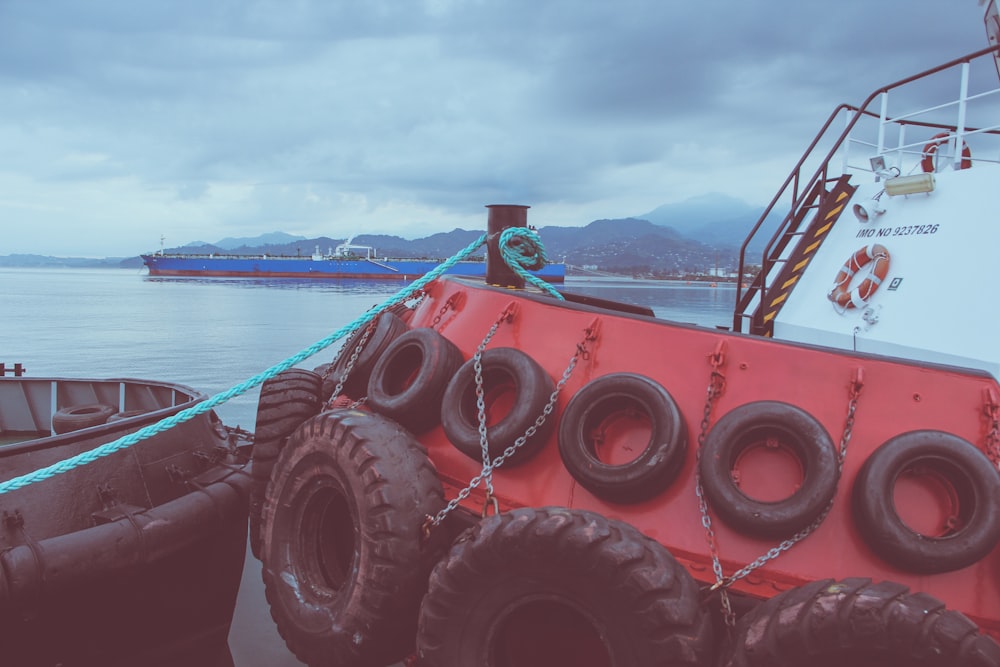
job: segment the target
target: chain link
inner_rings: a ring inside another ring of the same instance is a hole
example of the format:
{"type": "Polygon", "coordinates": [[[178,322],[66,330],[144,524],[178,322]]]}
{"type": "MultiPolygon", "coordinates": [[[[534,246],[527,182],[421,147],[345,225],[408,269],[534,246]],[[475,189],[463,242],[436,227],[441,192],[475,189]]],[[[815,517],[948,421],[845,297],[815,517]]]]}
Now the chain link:
{"type": "MultiPolygon", "coordinates": [[[[332,408],[334,403],[340,395],[347,380],[366,344],[369,338],[376,328],[379,318],[377,317],[366,326],[360,339],[354,348],[341,376],[339,377],[333,393],[324,406],[324,410],[328,410],[332,408]]],[[[336,366],[345,348],[342,348],[338,353],[327,372],[331,373],[336,366]]],[[[352,404],[351,408],[356,408],[366,400],[366,396],[352,404]]],[[[328,376],[324,375],[324,379],[328,376]]]]}
{"type": "MultiPolygon", "coordinates": [[[[817,518],[807,526],[726,578],[723,572],[716,539],[698,471],[700,466],[696,466],[696,481],[695,490],[709,546],[716,581],[708,590],[719,591],[726,626],[732,629],[735,625],[735,618],[727,590],[733,584],[782,554],[807,537],[820,526],[833,508],[834,502],[833,497],[817,518]]],[[[853,430],[858,401],[863,384],[863,370],[858,368],[850,385],[847,413],[838,451],[838,480],[842,472],[853,430]]],[[[717,369],[724,363],[718,349],[711,359],[713,368],[704,415],[698,439],[698,457],[699,462],[713,403],[724,385],[724,376],[721,381],[716,378],[722,373],[717,369]]]]}
{"type": "MultiPolygon", "coordinates": [[[[331,396],[325,404],[323,410],[331,409],[343,390],[350,373],[353,369],[368,340],[375,329],[380,318],[388,309],[382,308],[368,324],[364,330],[361,338],[351,351],[351,355],[337,383],[331,396]]],[[[426,289],[420,287],[399,299],[399,304],[411,310],[415,310],[427,295],[426,289]],[[413,304],[405,305],[406,300],[413,300],[413,304]]],[[[327,367],[322,375],[322,380],[327,381],[348,348],[346,343],[350,343],[350,338],[335,355],[332,361],[327,367]]],[[[367,401],[367,397],[362,397],[349,405],[352,409],[362,405],[367,401]]]]}
{"type": "Polygon", "coordinates": [[[475,375],[475,390],[477,410],[478,431],[480,438],[483,479],[486,488],[487,502],[494,497],[494,490],[492,482],[492,472],[493,466],[490,459],[487,434],[485,407],[485,393],[482,374],[482,355],[486,347],[497,331],[501,323],[511,318],[510,307],[504,310],[493,324],[473,355],[473,364],[475,375]]]}
{"type": "Polygon", "coordinates": [[[496,512],[499,506],[493,493],[492,478],[493,471],[501,466],[536,433],[553,411],[559,396],[580,359],[589,360],[589,353],[586,344],[596,340],[600,321],[595,319],[590,326],[586,328],[583,340],[577,344],[574,352],[542,411],[533,423],[510,445],[496,458],[490,459],[488,439],[486,435],[485,416],[485,402],[480,400],[484,394],[482,378],[481,356],[487,344],[503,321],[513,316],[509,305],[493,325],[474,355],[476,366],[476,388],[479,428],[483,462],[483,468],[444,508],[435,515],[426,517],[423,528],[425,536],[429,534],[430,529],[437,525],[482,483],[486,483],[487,495],[483,510],[484,517],[488,506],[492,506],[496,512]]]}
{"type": "Polygon", "coordinates": [[[985,447],[987,455],[995,466],[1000,466],[1000,405],[998,402],[996,394],[991,387],[984,390],[984,413],[988,422],[988,428],[985,440],[985,447]]]}
{"type": "MultiPolygon", "coordinates": [[[[835,504],[832,498],[819,516],[808,526],[774,547],[751,563],[738,570],[728,577],[724,585],[728,586],[766,564],[808,536],[820,526],[835,504]]],[[[859,372],[858,379],[852,382],[844,430],[840,442],[838,454],[838,480],[842,472],[847,450],[852,434],[858,399],[862,385],[859,372]]]]}
{"type": "Polygon", "coordinates": [[[735,626],[735,617],[725,585],[725,578],[718,547],[717,540],[702,485],[700,471],[700,461],[704,443],[707,436],[712,411],[716,400],[725,390],[725,376],[722,371],[725,361],[725,341],[721,340],[708,359],[712,369],[706,393],[706,400],[697,441],[695,475],[695,489],[702,525],[705,530],[716,583],[709,589],[713,591],[720,589],[720,600],[723,610],[723,617],[728,628],[735,626]]]}
{"type": "Polygon", "coordinates": [[[430,325],[430,328],[435,329],[443,317],[448,311],[450,309],[454,308],[458,299],[460,298],[461,292],[455,292],[449,296],[433,319],[430,325]]]}

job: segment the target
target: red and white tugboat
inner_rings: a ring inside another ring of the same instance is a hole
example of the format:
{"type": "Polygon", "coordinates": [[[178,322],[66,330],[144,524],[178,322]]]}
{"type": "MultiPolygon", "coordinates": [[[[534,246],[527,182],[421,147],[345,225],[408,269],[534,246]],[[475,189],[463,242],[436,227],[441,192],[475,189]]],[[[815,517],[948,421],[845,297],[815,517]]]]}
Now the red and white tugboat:
{"type": "MultiPolygon", "coordinates": [[[[991,47],[879,89],[859,106],[842,105],[830,116],[744,245],[741,270],[760,264],[756,279],[739,292],[731,331],[658,320],[648,310],[565,294],[565,301],[528,287],[493,256],[486,283],[445,277],[427,285],[412,308],[392,308],[347,343],[340,358],[320,373],[294,369],[262,388],[255,462],[259,502],[254,522],[271,612],[290,648],[309,665],[386,665],[404,658],[435,667],[720,665],[737,666],[911,665],[1000,666],[1000,346],[996,344],[995,259],[1000,233],[993,196],[1000,182],[1000,100],[997,79],[998,15],[993,0],[985,12],[991,47]],[[760,233],[768,240],[763,255],[751,257],[744,249],[760,233]],[[365,396],[364,406],[334,408],[365,396]]],[[[503,227],[526,225],[526,206],[490,208],[491,243],[503,227]]]]}

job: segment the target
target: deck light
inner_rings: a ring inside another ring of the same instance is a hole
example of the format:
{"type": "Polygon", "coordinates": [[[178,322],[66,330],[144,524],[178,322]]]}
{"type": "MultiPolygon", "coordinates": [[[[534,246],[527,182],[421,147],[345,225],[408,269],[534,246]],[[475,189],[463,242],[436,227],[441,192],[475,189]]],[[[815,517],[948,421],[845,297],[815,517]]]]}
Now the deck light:
{"type": "Polygon", "coordinates": [[[919,193],[929,193],[933,191],[935,187],[935,179],[933,174],[929,173],[922,173],[909,176],[892,178],[885,181],[885,192],[891,196],[904,195],[919,193]]]}

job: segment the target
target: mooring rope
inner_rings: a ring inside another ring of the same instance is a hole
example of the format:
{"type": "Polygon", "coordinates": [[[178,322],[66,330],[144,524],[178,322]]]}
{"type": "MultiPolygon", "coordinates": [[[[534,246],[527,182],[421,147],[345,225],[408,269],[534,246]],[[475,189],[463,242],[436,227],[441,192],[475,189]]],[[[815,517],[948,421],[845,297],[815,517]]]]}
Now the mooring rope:
{"type": "Polygon", "coordinates": [[[537,233],[529,228],[515,227],[503,230],[499,240],[499,246],[502,258],[519,276],[537,288],[560,300],[564,300],[563,296],[554,288],[543,280],[530,273],[528,269],[537,270],[549,262],[541,241],[537,233]]]}
{"type": "MultiPolygon", "coordinates": [[[[243,382],[160,421],[105,444],[29,473],[0,482],[0,495],[28,486],[85,465],[129,447],[200,415],[244,393],[319,352],[354,330],[367,324],[386,309],[403,301],[468,256],[487,241],[484,233],[480,238],[414,282],[409,284],[377,307],[370,310],[321,340],[243,382]]],[[[503,232],[500,239],[501,255],[512,269],[531,283],[560,299],[564,299],[556,290],[527,271],[523,266],[542,266],[537,263],[547,261],[540,240],[534,231],[526,228],[510,228],[503,232]],[[510,250],[509,245],[518,246],[510,250]]]]}

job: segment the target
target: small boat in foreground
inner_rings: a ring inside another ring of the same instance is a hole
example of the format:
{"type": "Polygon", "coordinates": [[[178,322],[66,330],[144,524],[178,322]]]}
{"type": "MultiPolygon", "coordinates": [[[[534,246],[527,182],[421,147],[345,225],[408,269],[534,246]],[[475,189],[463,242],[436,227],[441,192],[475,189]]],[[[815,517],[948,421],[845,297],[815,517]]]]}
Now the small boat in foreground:
{"type": "MultiPolygon", "coordinates": [[[[160,666],[190,665],[220,667],[232,664],[227,642],[245,555],[249,479],[241,438],[208,412],[89,464],[0,495],[0,663],[21,667],[160,666]]],[[[179,384],[129,379],[89,379],[0,377],[0,481],[10,480],[103,445],[195,405],[206,397],[179,384]]]]}

